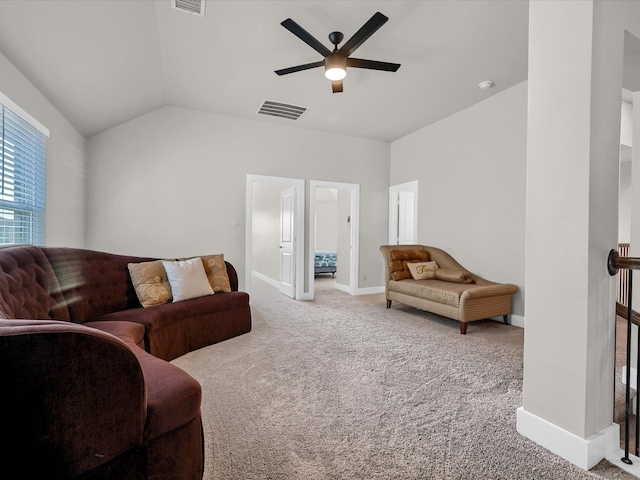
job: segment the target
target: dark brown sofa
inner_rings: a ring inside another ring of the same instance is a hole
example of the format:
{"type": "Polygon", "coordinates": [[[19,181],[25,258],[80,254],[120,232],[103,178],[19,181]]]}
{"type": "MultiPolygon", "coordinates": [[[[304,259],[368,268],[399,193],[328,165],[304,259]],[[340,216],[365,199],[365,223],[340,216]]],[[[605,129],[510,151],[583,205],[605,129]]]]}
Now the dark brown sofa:
{"type": "Polygon", "coordinates": [[[192,350],[248,332],[252,328],[248,293],[238,291],[236,270],[226,261],[231,292],[145,308],[140,306],[127,269],[129,263],[150,261],[155,259],[111,254],[81,249],[17,246],[0,249],[0,411],[3,415],[0,446],[3,471],[19,472],[20,478],[141,479],[202,479],[204,463],[204,446],[200,413],[201,387],[197,381],[168,361],[192,350]]]}

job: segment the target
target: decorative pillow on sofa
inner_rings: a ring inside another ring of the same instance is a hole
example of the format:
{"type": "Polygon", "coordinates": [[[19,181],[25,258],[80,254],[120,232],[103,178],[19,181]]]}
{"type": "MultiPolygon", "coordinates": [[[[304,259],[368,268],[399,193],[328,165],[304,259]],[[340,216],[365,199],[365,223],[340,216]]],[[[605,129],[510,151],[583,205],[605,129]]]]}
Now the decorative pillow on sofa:
{"type": "Polygon", "coordinates": [[[392,250],[389,255],[390,265],[389,264],[391,277],[393,280],[412,279],[411,273],[407,267],[407,263],[412,263],[427,262],[431,259],[428,250],[418,250],[410,249],[402,250],[398,249],[396,250],[392,250]]]}
{"type": "Polygon", "coordinates": [[[138,263],[129,263],[128,268],[136,294],[142,306],[146,308],[154,305],[158,305],[167,303],[171,300],[172,296],[171,288],[163,264],[161,260],[138,263]]]}
{"type": "Polygon", "coordinates": [[[204,265],[205,271],[210,284],[214,292],[231,292],[231,288],[223,253],[214,255],[202,256],[201,258],[204,265]]]}
{"type": "Polygon", "coordinates": [[[439,267],[436,261],[430,261],[429,262],[407,263],[407,266],[413,279],[416,280],[432,279],[436,278],[436,271],[439,267]]]}
{"type": "Polygon", "coordinates": [[[207,278],[202,260],[198,257],[189,260],[179,261],[162,261],[165,270],[170,284],[173,296],[173,302],[176,302],[208,295],[214,294],[213,290],[207,278]]]}
{"type": "Polygon", "coordinates": [[[475,282],[471,274],[468,272],[460,270],[440,268],[436,270],[436,278],[440,280],[457,283],[470,284],[475,283],[475,282]]]}

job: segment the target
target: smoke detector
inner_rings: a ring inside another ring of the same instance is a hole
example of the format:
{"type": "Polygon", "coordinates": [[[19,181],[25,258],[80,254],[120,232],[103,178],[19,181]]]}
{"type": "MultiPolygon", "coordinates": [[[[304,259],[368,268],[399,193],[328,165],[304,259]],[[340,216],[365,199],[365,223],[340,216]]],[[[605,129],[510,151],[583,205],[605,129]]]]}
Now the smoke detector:
{"type": "Polygon", "coordinates": [[[489,80],[488,80],[480,83],[479,86],[482,90],[486,90],[492,87],[493,86],[493,82],[489,80]]]}

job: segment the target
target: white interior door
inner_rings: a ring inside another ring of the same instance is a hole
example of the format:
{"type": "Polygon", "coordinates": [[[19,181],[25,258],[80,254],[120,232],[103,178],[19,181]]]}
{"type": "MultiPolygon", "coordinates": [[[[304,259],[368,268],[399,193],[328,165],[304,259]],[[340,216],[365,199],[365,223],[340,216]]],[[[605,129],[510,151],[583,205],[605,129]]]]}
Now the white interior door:
{"type": "Polygon", "coordinates": [[[418,181],[414,181],[389,187],[389,244],[418,244],[418,181]]]}
{"type": "Polygon", "coordinates": [[[398,244],[412,244],[416,243],[414,240],[414,191],[400,191],[398,194],[398,244]]]}
{"type": "Polygon", "coordinates": [[[295,247],[295,187],[290,187],[281,192],[280,238],[280,291],[291,298],[295,298],[295,268],[296,270],[295,247]]]}

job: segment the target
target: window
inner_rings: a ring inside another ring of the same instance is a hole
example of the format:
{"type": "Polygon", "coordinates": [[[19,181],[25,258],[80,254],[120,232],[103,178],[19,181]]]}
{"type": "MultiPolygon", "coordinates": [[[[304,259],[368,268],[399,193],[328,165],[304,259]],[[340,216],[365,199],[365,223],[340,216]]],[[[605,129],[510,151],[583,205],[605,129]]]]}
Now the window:
{"type": "Polygon", "coordinates": [[[45,234],[45,171],[46,139],[48,131],[11,102],[0,94],[0,245],[15,244],[26,244],[43,245],[45,234]]]}

